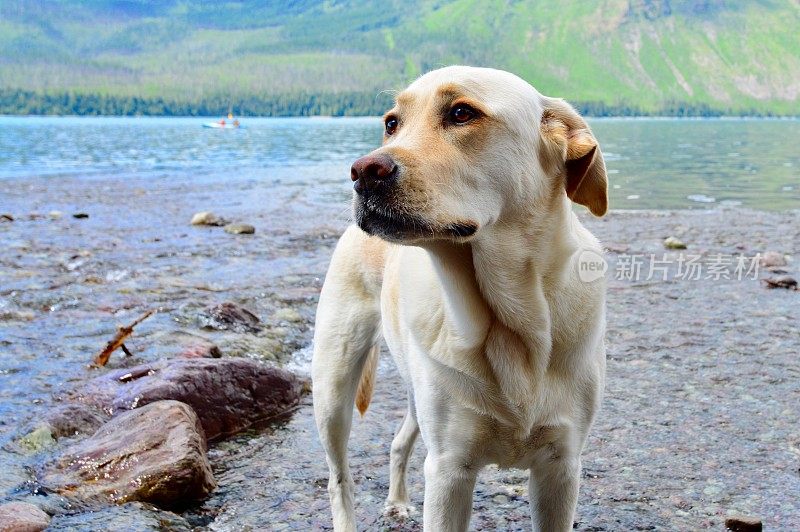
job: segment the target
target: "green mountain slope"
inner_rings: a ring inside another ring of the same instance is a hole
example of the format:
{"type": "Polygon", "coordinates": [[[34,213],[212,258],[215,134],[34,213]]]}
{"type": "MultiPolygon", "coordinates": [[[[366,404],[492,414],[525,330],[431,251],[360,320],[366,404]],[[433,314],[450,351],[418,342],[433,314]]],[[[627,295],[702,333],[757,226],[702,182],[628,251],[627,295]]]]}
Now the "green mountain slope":
{"type": "Polygon", "coordinates": [[[331,1],[307,0],[202,2],[195,0],[90,0],[81,2],[0,0],[0,111],[46,97],[66,109],[92,97],[96,109],[106,100],[110,112],[127,112],[118,108],[121,101],[133,112],[148,112],[141,102],[162,102],[150,112],[215,112],[231,103],[245,112],[277,114],[321,112],[335,114],[378,112],[389,101],[379,91],[399,88],[423,71],[447,64],[462,63],[510,69],[530,81],[543,93],[562,96],[600,114],[610,111],[652,113],[706,112],[780,114],[800,114],[800,4],[797,0],[608,0],[598,2],[542,0],[491,0],[331,1]]]}

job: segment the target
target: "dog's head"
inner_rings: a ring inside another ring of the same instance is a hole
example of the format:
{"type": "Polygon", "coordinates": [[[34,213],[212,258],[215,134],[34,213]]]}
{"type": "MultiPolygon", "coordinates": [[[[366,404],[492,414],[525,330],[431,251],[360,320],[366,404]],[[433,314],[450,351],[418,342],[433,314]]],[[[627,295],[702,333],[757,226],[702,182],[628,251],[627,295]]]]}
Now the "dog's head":
{"type": "Polygon", "coordinates": [[[411,243],[433,239],[468,240],[490,225],[552,211],[568,198],[589,208],[593,214],[601,216],[607,211],[607,178],[602,154],[587,124],[570,105],[561,100],[545,97],[523,80],[509,73],[490,69],[455,66],[433,71],[419,78],[396,97],[396,104],[384,117],[385,131],[383,146],[353,163],[351,174],[354,183],[354,212],[357,223],[365,231],[394,242],[411,243]]]}

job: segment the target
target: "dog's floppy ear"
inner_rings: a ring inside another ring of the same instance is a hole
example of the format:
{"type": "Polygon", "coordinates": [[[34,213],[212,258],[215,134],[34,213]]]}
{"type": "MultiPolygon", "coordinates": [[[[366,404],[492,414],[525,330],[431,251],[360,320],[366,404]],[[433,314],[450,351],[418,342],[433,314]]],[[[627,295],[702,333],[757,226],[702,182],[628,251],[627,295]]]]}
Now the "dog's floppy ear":
{"type": "Polygon", "coordinates": [[[567,103],[560,99],[542,97],[544,108],[540,124],[541,138],[541,146],[540,155],[543,167],[547,170],[554,170],[564,177],[564,186],[568,197],[573,201],[587,207],[596,216],[603,216],[608,210],[608,184],[605,165],[601,151],[588,125],[578,113],[567,103]]]}

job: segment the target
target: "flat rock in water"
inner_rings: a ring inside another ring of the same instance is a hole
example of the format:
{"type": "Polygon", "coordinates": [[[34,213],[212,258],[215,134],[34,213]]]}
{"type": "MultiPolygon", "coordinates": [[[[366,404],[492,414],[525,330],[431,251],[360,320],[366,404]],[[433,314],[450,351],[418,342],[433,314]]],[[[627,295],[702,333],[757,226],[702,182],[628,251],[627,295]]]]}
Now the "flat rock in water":
{"type": "Polygon", "coordinates": [[[255,234],[255,227],[249,224],[239,223],[233,223],[224,226],[224,231],[231,234],[255,234]]]}
{"type": "Polygon", "coordinates": [[[45,422],[49,425],[52,436],[57,439],[63,437],[68,437],[80,434],[92,434],[107,420],[98,409],[85,404],[71,403],[65,403],[54,408],[45,415],[45,422]]]}
{"type": "Polygon", "coordinates": [[[284,414],[299,403],[302,390],[302,382],[291,372],[248,359],[238,358],[182,358],[184,359],[161,360],[154,363],[113,371],[90,381],[72,396],[79,401],[94,405],[113,415],[157,401],[170,399],[189,404],[198,415],[206,436],[210,440],[240,431],[258,422],[284,414]]]}
{"type": "Polygon", "coordinates": [[[38,532],[47,528],[50,522],[50,517],[42,510],[38,507],[32,504],[23,502],[11,502],[0,505],[0,532],[38,532]]]}
{"type": "Polygon", "coordinates": [[[235,332],[259,332],[262,328],[259,318],[252,312],[241,306],[231,302],[227,302],[207,308],[199,316],[200,326],[207,329],[222,330],[231,330],[235,332]]]}
{"type": "Polygon", "coordinates": [[[193,225],[220,226],[223,226],[227,224],[227,221],[222,218],[217,216],[211,212],[204,211],[194,214],[190,223],[193,225]]]}
{"type": "Polygon", "coordinates": [[[65,496],[73,497],[86,502],[104,502],[123,503],[136,500],[150,502],[166,508],[181,506],[205,496],[216,486],[206,454],[206,443],[198,418],[190,406],[176,401],[158,401],[122,414],[105,424],[91,437],[67,449],[55,461],[45,465],[39,479],[42,485],[65,496]]]}
{"type": "Polygon", "coordinates": [[[137,501],[115,506],[111,506],[80,513],[73,513],[54,516],[47,531],[62,531],[69,532],[90,530],[95,531],[154,531],[189,532],[193,529],[188,522],[177,514],[163,510],[147,503],[137,501]]]}

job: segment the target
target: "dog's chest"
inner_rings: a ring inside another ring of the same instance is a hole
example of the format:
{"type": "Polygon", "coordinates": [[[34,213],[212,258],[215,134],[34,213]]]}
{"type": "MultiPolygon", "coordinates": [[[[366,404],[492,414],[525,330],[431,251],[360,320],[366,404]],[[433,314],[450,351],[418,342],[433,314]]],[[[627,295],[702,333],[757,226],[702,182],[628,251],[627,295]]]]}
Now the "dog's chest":
{"type": "Polygon", "coordinates": [[[395,334],[388,335],[387,340],[398,364],[406,367],[405,375],[410,375],[412,386],[433,389],[439,399],[474,411],[509,428],[507,442],[512,442],[516,449],[510,454],[522,456],[538,439],[527,436],[537,424],[546,424],[559,417],[543,400],[552,383],[542,376],[538,357],[546,358],[549,354],[532,352],[521,338],[497,322],[475,323],[475,329],[483,328],[486,332],[479,336],[470,337],[459,333],[440,315],[432,312],[415,320],[412,327],[399,327],[395,334]]]}

